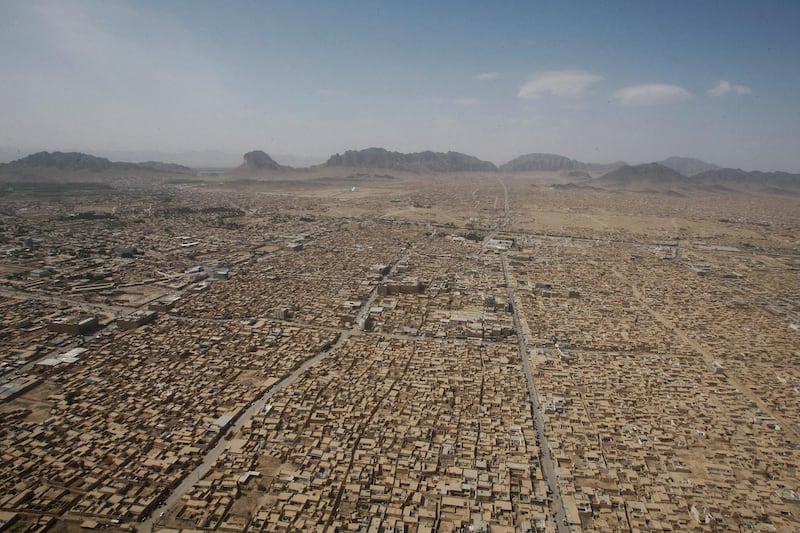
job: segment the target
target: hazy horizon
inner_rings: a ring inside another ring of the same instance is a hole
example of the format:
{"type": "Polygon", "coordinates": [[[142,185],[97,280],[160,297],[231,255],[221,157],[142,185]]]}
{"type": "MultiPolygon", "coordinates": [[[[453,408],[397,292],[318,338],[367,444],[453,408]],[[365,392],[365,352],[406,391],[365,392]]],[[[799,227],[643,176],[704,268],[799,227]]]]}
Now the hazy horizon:
{"type": "Polygon", "coordinates": [[[753,3],[677,2],[652,4],[547,2],[540,4],[409,3],[390,5],[355,2],[331,5],[324,3],[99,2],[66,3],[41,0],[0,4],[0,42],[6,52],[0,58],[3,80],[0,84],[0,146],[6,153],[24,150],[77,150],[99,155],[150,152],[177,154],[213,152],[221,159],[260,148],[280,161],[282,153],[298,160],[319,161],[334,153],[376,146],[401,152],[457,150],[498,164],[531,152],[554,153],[587,162],[650,162],[677,155],[744,169],[800,171],[800,73],[794,64],[800,48],[800,5],[790,2],[753,3]]]}

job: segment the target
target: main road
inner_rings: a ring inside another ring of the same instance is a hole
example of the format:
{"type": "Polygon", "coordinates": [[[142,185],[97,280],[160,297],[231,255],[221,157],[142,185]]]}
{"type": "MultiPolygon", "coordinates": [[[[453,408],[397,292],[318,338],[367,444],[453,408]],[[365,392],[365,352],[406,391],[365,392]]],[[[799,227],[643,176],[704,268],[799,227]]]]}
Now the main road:
{"type": "Polygon", "coordinates": [[[519,354],[522,364],[529,393],[534,429],[540,450],[539,459],[543,474],[552,499],[551,508],[556,530],[560,533],[566,533],[570,531],[571,518],[568,514],[562,498],[555,465],[545,431],[544,421],[541,407],[539,403],[528,352],[527,328],[524,324],[524,319],[520,314],[508,272],[508,258],[503,254],[502,261],[503,269],[509,303],[512,307],[514,325],[517,336],[519,354]]]}
{"type": "MultiPolygon", "coordinates": [[[[539,459],[543,474],[551,496],[551,518],[554,522],[555,529],[560,533],[569,533],[571,520],[563,503],[558,478],[546,434],[542,412],[539,403],[528,352],[527,325],[524,318],[521,314],[515,298],[515,285],[511,281],[509,273],[507,254],[503,253],[501,258],[508,301],[513,311],[513,320],[518,342],[518,351],[522,364],[529,395],[534,429],[540,450],[539,459]]],[[[499,225],[499,230],[507,227],[510,221],[510,208],[508,198],[508,189],[502,179],[498,177],[499,182],[503,189],[505,203],[503,220],[499,225]]]]}

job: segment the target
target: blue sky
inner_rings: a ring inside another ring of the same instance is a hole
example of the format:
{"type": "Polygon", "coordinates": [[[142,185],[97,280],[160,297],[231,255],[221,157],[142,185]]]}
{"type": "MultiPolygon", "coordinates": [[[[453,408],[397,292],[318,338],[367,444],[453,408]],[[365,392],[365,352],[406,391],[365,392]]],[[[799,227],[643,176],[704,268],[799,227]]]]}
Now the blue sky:
{"type": "Polygon", "coordinates": [[[148,149],[169,152],[212,150],[237,153],[259,148],[273,154],[324,156],[344,150],[380,146],[399,151],[458,150],[500,163],[526,152],[554,152],[587,161],[653,161],[672,155],[696,156],[725,166],[800,171],[800,2],[675,1],[429,2],[176,1],[146,2],[33,0],[0,2],[0,148],[77,149],[93,152],[148,149]]]}

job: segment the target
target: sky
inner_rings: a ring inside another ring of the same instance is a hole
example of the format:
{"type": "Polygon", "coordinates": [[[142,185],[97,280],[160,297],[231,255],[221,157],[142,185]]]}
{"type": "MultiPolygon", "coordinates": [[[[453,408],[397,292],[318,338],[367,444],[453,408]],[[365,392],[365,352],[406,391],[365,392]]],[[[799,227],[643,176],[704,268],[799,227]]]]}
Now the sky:
{"type": "Polygon", "coordinates": [[[674,155],[697,157],[721,165],[747,169],[800,171],[800,2],[795,0],[547,1],[305,1],[275,0],[229,1],[3,0],[0,4],[0,146],[4,151],[79,150],[97,154],[147,150],[175,153],[206,151],[239,154],[253,150],[323,159],[333,153],[376,146],[404,152],[427,150],[463,152],[498,163],[532,152],[557,153],[588,162],[648,162],[674,155]]]}

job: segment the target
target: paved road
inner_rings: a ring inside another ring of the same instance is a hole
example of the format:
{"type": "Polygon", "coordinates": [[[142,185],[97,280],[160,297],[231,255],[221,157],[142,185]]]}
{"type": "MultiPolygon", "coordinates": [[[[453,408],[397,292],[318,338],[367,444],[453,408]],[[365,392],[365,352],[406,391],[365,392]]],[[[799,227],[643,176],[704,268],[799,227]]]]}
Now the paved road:
{"type": "MultiPolygon", "coordinates": [[[[502,254],[502,265],[508,300],[512,307],[514,324],[517,335],[519,355],[521,359],[530,398],[534,430],[539,443],[540,454],[539,459],[544,477],[552,497],[550,518],[556,531],[560,533],[567,533],[571,531],[569,524],[569,517],[563,502],[552,456],[545,432],[544,422],[538,399],[528,354],[527,328],[516,301],[514,286],[511,282],[509,273],[507,256],[502,254]]],[[[504,214],[502,222],[498,226],[497,230],[505,229],[510,221],[510,211],[508,189],[502,179],[498,177],[498,181],[503,189],[504,195],[504,214]]],[[[484,244],[493,236],[494,232],[484,240],[484,244]]]]}
{"type": "Polygon", "coordinates": [[[521,359],[529,392],[535,434],[536,434],[541,452],[539,458],[543,474],[552,498],[551,511],[555,513],[554,522],[555,529],[560,533],[566,533],[572,530],[567,526],[570,518],[563,503],[555,467],[546,435],[542,411],[539,404],[528,353],[527,328],[523,327],[524,318],[520,314],[518,306],[515,300],[515,293],[508,272],[508,261],[505,254],[502,258],[503,269],[507,290],[508,299],[513,309],[514,326],[517,334],[519,354],[521,359]]]}
{"type": "Polygon", "coordinates": [[[504,217],[502,222],[499,228],[505,228],[509,225],[510,221],[510,209],[508,191],[507,187],[501,177],[497,177],[498,181],[503,189],[504,197],[504,217]]]}

